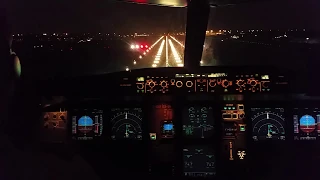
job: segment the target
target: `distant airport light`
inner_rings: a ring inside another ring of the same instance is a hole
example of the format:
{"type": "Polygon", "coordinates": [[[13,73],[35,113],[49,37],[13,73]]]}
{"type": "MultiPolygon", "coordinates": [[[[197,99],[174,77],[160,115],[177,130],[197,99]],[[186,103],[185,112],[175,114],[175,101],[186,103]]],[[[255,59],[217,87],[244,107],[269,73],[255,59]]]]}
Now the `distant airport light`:
{"type": "Polygon", "coordinates": [[[149,52],[148,48],[146,51],[147,52],[149,52]]]}
{"type": "Polygon", "coordinates": [[[142,48],[143,48],[143,45],[139,46],[142,48]]]}
{"type": "Polygon", "coordinates": [[[142,59],[142,56],[140,54],[139,58],[142,59]]]}
{"type": "Polygon", "coordinates": [[[157,65],[155,64],[153,64],[152,67],[157,67],[157,65]]]}
{"type": "Polygon", "coordinates": [[[136,61],[134,59],[133,64],[136,65],[136,61]]]}
{"type": "Polygon", "coordinates": [[[134,47],[139,48],[139,45],[137,45],[134,47]]]}
{"type": "Polygon", "coordinates": [[[146,52],[142,53],[145,55],[146,55],[146,52]]]}
{"type": "Polygon", "coordinates": [[[203,61],[201,59],[200,64],[203,64],[203,61]]]}
{"type": "Polygon", "coordinates": [[[131,45],[131,49],[134,49],[135,47],[135,45],[131,45]]]}
{"type": "Polygon", "coordinates": [[[145,48],[148,48],[148,45],[145,45],[145,48]]]}
{"type": "Polygon", "coordinates": [[[125,67],[127,68],[124,70],[129,71],[130,70],[129,67],[125,67]]]}

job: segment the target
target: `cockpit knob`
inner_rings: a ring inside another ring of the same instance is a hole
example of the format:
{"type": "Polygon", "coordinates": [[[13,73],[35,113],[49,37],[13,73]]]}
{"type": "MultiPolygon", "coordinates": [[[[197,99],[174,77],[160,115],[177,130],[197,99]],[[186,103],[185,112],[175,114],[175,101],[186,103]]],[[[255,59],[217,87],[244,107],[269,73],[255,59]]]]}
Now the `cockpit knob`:
{"type": "Polygon", "coordinates": [[[43,120],[46,121],[50,120],[49,119],[48,115],[47,115],[45,116],[44,116],[43,120]]]}
{"type": "Polygon", "coordinates": [[[64,123],[66,123],[66,119],[64,115],[61,115],[60,118],[64,123]]]}

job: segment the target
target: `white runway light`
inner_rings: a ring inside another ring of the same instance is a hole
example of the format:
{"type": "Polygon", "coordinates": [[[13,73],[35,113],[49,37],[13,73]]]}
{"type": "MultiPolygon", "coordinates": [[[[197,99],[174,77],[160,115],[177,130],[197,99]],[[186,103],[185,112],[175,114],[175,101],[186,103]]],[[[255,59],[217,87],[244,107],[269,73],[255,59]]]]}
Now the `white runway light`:
{"type": "Polygon", "coordinates": [[[165,40],[163,40],[160,46],[153,62],[152,67],[157,67],[161,59],[161,56],[164,48],[165,40]]]}
{"type": "Polygon", "coordinates": [[[169,44],[174,58],[175,62],[176,63],[178,67],[183,67],[184,65],[179,54],[178,53],[171,40],[170,38],[169,40],[169,44]]]}

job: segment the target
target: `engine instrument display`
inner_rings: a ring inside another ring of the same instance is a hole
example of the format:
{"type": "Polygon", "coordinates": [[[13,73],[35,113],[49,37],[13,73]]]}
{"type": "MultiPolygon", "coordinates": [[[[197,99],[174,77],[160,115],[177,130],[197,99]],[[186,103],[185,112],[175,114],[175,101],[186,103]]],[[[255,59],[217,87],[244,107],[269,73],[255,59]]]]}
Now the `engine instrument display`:
{"type": "Polygon", "coordinates": [[[285,124],[284,109],[282,108],[251,108],[251,112],[252,128],[253,139],[256,141],[263,140],[285,140],[285,124]]]}
{"type": "Polygon", "coordinates": [[[206,138],[211,137],[213,136],[214,128],[213,110],[212,107],[206,106],[191,106],[193,107],[189,107],[184,110],[183,125],[183,130],[184,134],[186,137],[197,138],[206,138]]]}
{"type": "Polygon", "coordinates": [[[294,139],[297,140],[315,140],[319,139],[320,135],[320,109],[316,108],[294,108],[293,118],[294,132],[294,139]]]}
{"type": "Polygon", "coordinates": [[[192,146],[188,147],[183,148],[183,156],[184,166],[183,170],[184,176],[195,177],[211,177],[215,176],[216,172],[215,157],[213,149],[207,146],[192,146]]]}
{"type": "Polygon", "coordinates": [[[111,111],[112,117],[111,115],[112,133],[111,137],[113,140],[122,139],[129,139],[142,140],[142,109],[140,108],[113,108],[115,109],[111,109],[111,111]]]}
{"type": "Polygon", "coordinates": [[[94,109],[88,110],[90,109],[84,109],[80,110],[74,110],[72,113],[72,131],[73,139],[80,140],[91,140],[95,138],[96,137],[101,136],[103,129],[103,112],[102,110],[94,109]]]}

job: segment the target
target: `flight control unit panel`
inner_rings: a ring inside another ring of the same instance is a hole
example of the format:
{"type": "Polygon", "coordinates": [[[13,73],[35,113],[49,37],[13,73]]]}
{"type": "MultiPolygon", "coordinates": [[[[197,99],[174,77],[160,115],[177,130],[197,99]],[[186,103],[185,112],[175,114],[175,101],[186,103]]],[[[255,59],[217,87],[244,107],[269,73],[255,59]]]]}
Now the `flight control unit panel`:
{"type": "Polygon", "coordinates": [[[120,86],[127,87],[135,87],[130,91],[134,91],[139,94],[147,94],[158,93],[162,94],[183,92],[184,93],[222,93],[226,94],[231,93],[261,93],[280,92],[288,88],[288,82],[284,76],[280,75],[258,74],[259,73],[248,74],[220,73],[200,73],[196,74],[176,74],[171,76],[138,76],[134,79],[130,78],[125,78],[121,81],[120,86]]]}

